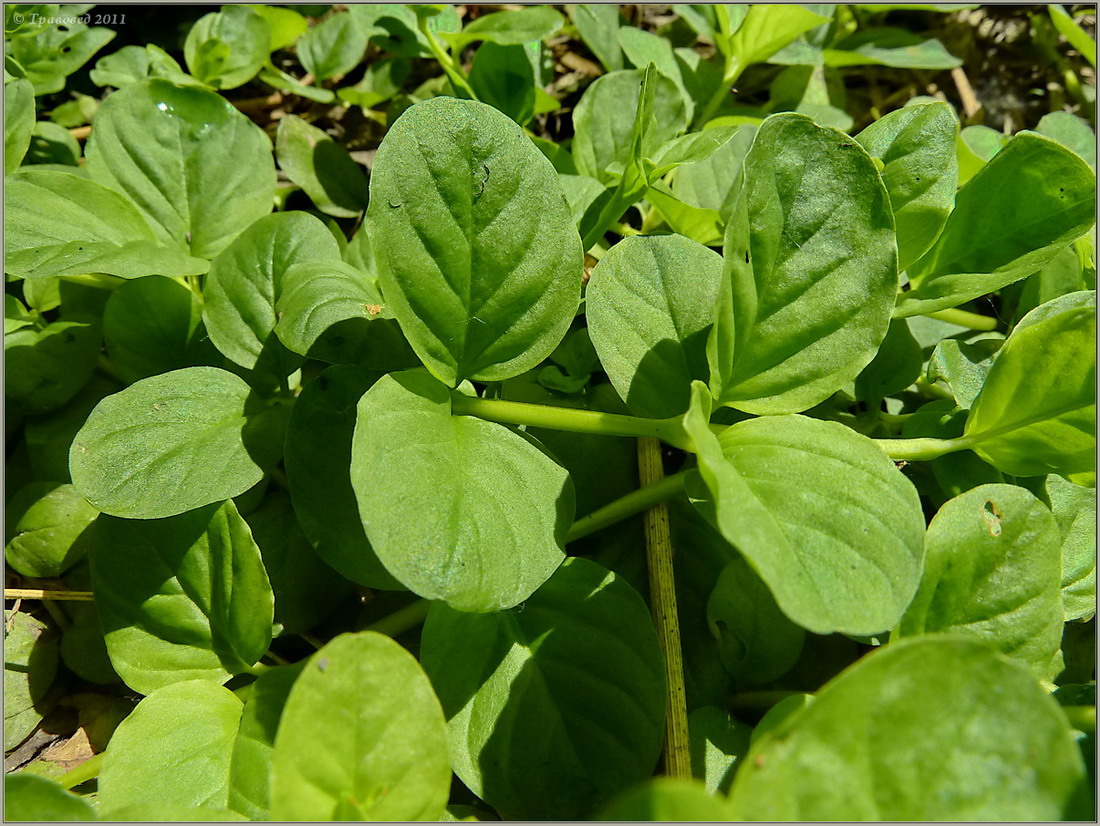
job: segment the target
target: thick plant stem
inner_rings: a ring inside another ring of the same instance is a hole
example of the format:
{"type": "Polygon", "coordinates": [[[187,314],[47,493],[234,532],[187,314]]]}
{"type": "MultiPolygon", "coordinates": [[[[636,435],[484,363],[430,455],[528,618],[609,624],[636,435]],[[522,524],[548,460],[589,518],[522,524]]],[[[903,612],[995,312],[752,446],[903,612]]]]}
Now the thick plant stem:
{"type": "Polygon", "coordinates": [[[980,331],[991,331],[997,329],[998,319],[966,311],[956,308],[952,308],[925,314],[930,318],[967,328],[980,331]]]}
{"type": "Polygon", "coordinates": [[[469,415],[495,422],[583,433],[625,437],[653,437],[685,450],[692,450],[693,446],[682,428],[679,417],[664,419],[651,419],[596,411],[472,397],[456,392],[452,394],[452,412],[456,415],[469,415]]]}
{"type": "Polygon", "coordinates": [[[94,594],[89,591],[77,591],[55,590],[10,588],[4,588],[4,599],[27,599],[94,602],[94,594]]]}
{"type": "MultiPolygon", "coordinates": [[[[688,780],[692,777],[684,679],[669,523],[667,506],[663,500],[646,511],[644,517],[647,560],[649,575],[651,610],[664,656],[667,688],[665,758],[665,772],[668,777],[688,780]]],[[[639,473],[642,484],[651,487],[661,482],[664,477],[660,443],[651,437],[638,440],[639,473]]]]}
{"type": "Polygon", "coordinates": [[[922,438],[898,439],[874,439],[875,443],[892,459],[896,461],[916,461],[929,460],[970,447],[973,441],[964,437],[950,439],[922,438]]]}
{"type": "Polygon", "coordinates": [[[73,769],[58,777],[57,780],[64,789],[71,789],[98,776],[102,767],[104,755],[100,753],[93,756],[73,769]]]}
{"type": "Polygon", "coordinates": [[[688,471],[681,471],[670,476],[664,477],[654,483],[640,488],[578,519],[569,530],[566,537],[566,543],[575,541],[626,519],[672,497],[682,490],[688,471]]]}
{"type": "Polygon", "coordinates": [[[424,621],[432,601],[425,599],[419,599],[367,626],[362,630],[371,631],[395,637],[415,627],[424,621]]]}
{"type": "Polygon", "coordinates": [[[454,59],[440,44],[435,32],[431,29],[427,18],[418,16],[418,27],[426,40],[434,56],[458,93],[472,100],[479,100],[468,81],[464,72],[454,59]]]}

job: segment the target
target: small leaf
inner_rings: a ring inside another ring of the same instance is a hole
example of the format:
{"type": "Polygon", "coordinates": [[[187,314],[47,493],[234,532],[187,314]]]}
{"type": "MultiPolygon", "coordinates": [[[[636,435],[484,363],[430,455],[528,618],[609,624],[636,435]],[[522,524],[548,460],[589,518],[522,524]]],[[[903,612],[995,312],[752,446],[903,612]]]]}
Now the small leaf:
{"type": "Polygon", "coordinates": [[[551,8],[535,6],[516,10],[502,11],[482,15],[464,27],[460,33],[445,36],[450,42],[452,52],[457,53],[468,44],[480,40],[488,41],[501,45],[521,45],[550,37],[562,27],[564,20],[560,13],[551,8]]]}
{"type": "Polygon", "coordinates": [[[1066,622],[1093,617],[1096,610],[1096,489],[1074,484],[1055,474],[1051,474],[1038,480],[1036,486],[1028,485],[1052,510],[1060,532],[1061,540],[1062,596],[1066,622]]]}
{"type": "Polygon", "coordinates": [[[352,14],[335,14],[321,22],[301,36],[297,44],[297,53],[302,65],[318,82],[347,73],[362,61],[368,42],[368,35],[352,14]]]}
{"type": "Polygon", "coordinates": [[[4,775],[4,821],[87,821],[96,820],[96,811],[82,798],[69,792],[54,780],[25,771],[4,775]]]}
{"type": "Polygon", "coordinates": [[[927,376],[930,383],[941,379],[949,386],[959,408],[969,409],[980,392],[998,351],[1003,344],[1003,340],[990,338],[967,343],[952,339],[943,339],[936,346],[928,362],[927,376]]]}
{"type": "Polygon", "coordinates": [[[726,53],[735,56],[737,63],[742,69],[751,64],[765,61],[800,35],[820,25],[830,22],[830,19],[797,5],[758,5],[750,6],[740,25],[730,28],[732,34],[729,38],[726,53]]]}
{"type": "Polygon", "coordinates": [[[949,53],[938,39],[926,39],[908,30],[892,27],[877,27],[864,30],[841,39],[833,47],[823,50],[824,65],[837,67],[867,65],[874,65],[923,70],[940,70],[951,69],[962,65],[963,61],[949,53]]]}
{"type": "Polygon", "coordinates": [[[707,791],[712,794],[728,794],[739,761],[743,759],[749,748],[752,728],[736,720],[727,710],[712,706],[703,706],[692,711],[688,717],[693,776],[704,782],[707,791]]]}
{"type": "Polygon", "coordinates": [[[408,371],[384,376],[360,399],[352,451],[351,477],[365,530],[379,559],[396,579],[423,598],[443,600],[462,611],[498,611],[521,603],[553,573],[563,558],[561,547],[573,514],[573,493],[568,474],[528,440],[498,424],[464,416],[452,416],[448,388],[423,372],[408,371]]]}
{"type": "Polygon", "coordinates": [[[289,693],[271,756],[271,820],[368,820],[391,821],[440,819],[448,796],[451,778],[444,717],[432,687],[417,661],[394,640],[373,632],[339,635],[313,656],[289,693]]]}
{"type": "Polygon", "coordinates": [[[5,151],[4,156],[4,174],[10,174],[18,168],[29,146],[35,120],[34,88],[27,79],[17,79],[6,84],[4,88],[5,151]]]}
{"type": "Polygon", "coordinates": [[[295,115],[288,115],[279,120],[276,141],[276,157],[280,167],[294,183],[299,184],[321,212],[338,217],[355,217],[365,209],[367,204],[367,180],[361,167],[351,159],[346,150],[324,132],[295,115]]]}
{"type": "Polygon", "coordinates": [[[18,746],[37,728],[43,717],[51,711],[57,702],[56,694],[51,692],[58,670],[58,640],[43,623],[25,613],[5,610],[4,643],[4,740],[5,752],[10,752],[18,746]]]}
{"type": "Polygon", "coordinates": [[[519,45],[502,45],[492,42],[486,42],[476,51],[469,77],[470,84],[478,99],[490,105],[507,115],[519,124],[525,124],[534,116],[536,92],[534,68],[525,46],[519,45]]]}
{"type": "MultiPolygon", "coordinates": [[[[886,336],[875,357],[855,379],[856,397],[868,403],[870,409],[877,410],[882,400],[904,390],[920,377],[924,360],[923,351],[911,332],[905,319],[894,319],[890,323],[886,336]]],[[[954,342],[952,339],[940,343],[954,342]]]]}
{"type": "Polygon", "coordinates": [[[167,685],[192,680],[223,683],[233,675],[248,672],[270,645],[274,599],[261,556],[249,529],[231,501],[165,519],[123,520],[102,515],[96,525],[96,540],[91,554],[93,587],[112,665],[130,688],[145,694],[167,685]]]}
{"type": "Polygon", "coordinates": [[[691,822],[697,821],[724,822],[732,820],[732,812],[724,798],[714,795],[700,783],[667,777],[658,777],[617,797],[601,811],[597,819],[604,821],[632,821],[636,822],[653,821],[691,822]]]}
{"type": "Polygon", "coordinates": [[[561,339],[576,311],[583,265],[579,239],[554,169],[514,122],[487,105],[440,96],[417,104],[403,114],[383,139],[373,168],[368,226],[379,258],[381,288],[411,345],[430,370],[451,387],[463,379],[498,380],[523,373],[547,356],[561,339]]]}
{"type": "Polygon", "coordinates": [[[609,72],[622,70],[624,66],[622,52],[618,37],[618,30],[623,22],[620,10],[617,4],[579,4],[568,7],[571,19],[583,41],[609,72]]]}
{"type": "Polygon", "coordinates": [[[505,612],[474,614],[461,613],[440,602],[432,605],[423,631],[422,660],[449,718],[452,763],[456,774],[470,790],[489,804],[516,819],[582,819],[611,796],[650,776],[660,752],[663,735],[664,679],[660,648],[644,601],[628,584],[597,564],[572,557],[521,606],[505,612]],[[523,751],[513,749],[516,742],[528,744],[523,751]]]}
{"type": "Polygon", "coordinates": [[[36,482],[20,490],[7,504],[8,539],[5,554],[6,562],[21,575],[32,577],[56,577],[61,575],[79,560],[88,549],[81,537],[98,516],[98,511],[87,503],[74,486],[48,482],[36,482]]]}
{"type": "Polygon", "coordinates": [[[133,519],[154,519],[178,514],[238,495],[256,484],[281,455],[286,414],[255,397],[241,378],[213,367],[194,367],[162,374],[141,381],[101,401],[78,432],[70,450],[70,467],[75,487],[101,512],[133,519]]]}
{"type": "Polygon", "coordinates": [[[1045,114],[1036,126],[1035,131],[1052,139],[1081,156],[1094,170],[1096,166],[1096,136],[1091,126],[1081,118],[1063,111],[1058,111],[1045,114]]]}
{"type": "Polygon", "coordinates": [[[75,321],[56,321],[39,330],[28,326],[4,335],[6,370],[5,392],[8,403],[22,408],[30,413],[43,413],[58,409],[71,400],[91,378],[96,365],[100,341],[100,330],[98,324],[75,321]]]}
{"type": "Polygon", "coordinates": [[[268,58],[271,32],[265,17],[246,6],[225,6],[222,11],[204,15],[197,20],[188,32],[184,45],[184,54],[189,71],[195,78],[216,89],[234,89],[254,78],[268,58]]]}

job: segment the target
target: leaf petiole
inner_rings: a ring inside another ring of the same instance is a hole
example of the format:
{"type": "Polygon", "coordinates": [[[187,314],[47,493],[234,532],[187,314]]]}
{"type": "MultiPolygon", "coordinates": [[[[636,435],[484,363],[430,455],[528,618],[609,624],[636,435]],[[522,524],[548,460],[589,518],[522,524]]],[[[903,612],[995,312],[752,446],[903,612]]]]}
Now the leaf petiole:
{"type": "Polygon", "coordinates": [[[578,519],[570,529],[566,537],[566,544],[578,540],[624,520],[674,496],[682,490],[689,471],[685,470],[662,478],[658,481],[644,486],[578,519]]]}
{"type": "Polygon", "coordinates": [[[465,74],[449,52],[443,48],[429,24],[429,17],[417,15],[418,28],[424,36],[432,52],[457,92],[472,100],[479,100],[468,81],[465,74]]]}

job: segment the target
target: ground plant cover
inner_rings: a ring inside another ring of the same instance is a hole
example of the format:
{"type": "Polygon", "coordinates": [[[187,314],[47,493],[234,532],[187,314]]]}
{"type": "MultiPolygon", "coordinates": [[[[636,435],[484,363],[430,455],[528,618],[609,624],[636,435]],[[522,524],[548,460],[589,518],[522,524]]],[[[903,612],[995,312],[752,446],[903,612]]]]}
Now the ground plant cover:
{"type": "Polygon", "coordinates": [[[1095,6],[859,5],[346,5],[192,6],[5,5],[4,110],[6,545],[4,680],[6,820],[1093,820],[1095,816],[1095,6]]]}

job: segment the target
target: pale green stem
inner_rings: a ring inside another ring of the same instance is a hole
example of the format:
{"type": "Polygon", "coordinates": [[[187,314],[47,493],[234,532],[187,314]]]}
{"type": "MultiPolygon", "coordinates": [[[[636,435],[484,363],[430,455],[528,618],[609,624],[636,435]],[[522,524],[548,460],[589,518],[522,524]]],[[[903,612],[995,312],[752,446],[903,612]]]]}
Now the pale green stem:
{"type": "Polygon", "coordinates": [[[415,627],[424,621],[431,604],[431,600],[419,599],[367,626],[362,630],[371,631],[395,637],[415,627]]]}
{"type": "Polygon", "coordinates": [[[995,330],[998,324],[998,319],[966,311],[956,308],[951,308],[925,314],[927,317],[966,328],[981,331],[990,331],[995,330]]]}
{"type": "Polygon", "coordinates": [[[688,471],[681,471],[675,474],[664,477],[657,482],[642,487],[578,519],[569,530],[566,537],[566,543],[575,541],[622,521],[674,496],[683,489],[688,471]]]}
{"type": "Polygon", "coordinates": [[[934,459],[947,454],[969,448],[975,441],[964,436],[952,439],[921,438],[899,439],[876,439],[872,440],[894,461],[918,461],[934,459]]]}
{"type": "Polygon", "coordinates": [[[73,769],[58,777],[57,781],[64,789],[71,789],[98,776],[105,756],[101,753],[93,756],[73,769]]]}
{"type": "Polygon", "coordinates": [[[431,29],[427,18],[418,16],[418,26],[428,43],[430,49],[454,87],[456,91],[472,100],[478,100],[478,97],[470,85],[463,71],[448,51],[443,48],[435,34],[431,29]]]}

